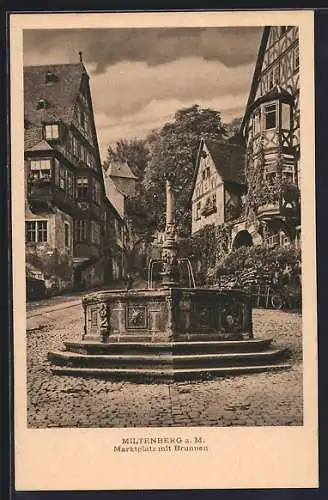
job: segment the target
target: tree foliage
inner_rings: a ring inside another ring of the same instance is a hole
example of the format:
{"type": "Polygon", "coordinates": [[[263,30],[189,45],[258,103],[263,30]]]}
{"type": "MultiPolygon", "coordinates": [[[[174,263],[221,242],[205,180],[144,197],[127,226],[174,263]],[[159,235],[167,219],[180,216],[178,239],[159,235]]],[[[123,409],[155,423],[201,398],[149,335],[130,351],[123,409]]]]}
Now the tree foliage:
{"type": "Polygon", "coordinates": [[[138,139],[136,138],[131,140],[123,139],[119,139],[113,147],[109,145],[107,153],[107,158],[103,166],[106,171],[111,163],[116,162],[127,163],[135,176],[140,180],[142,180],[147,163],[149,154],[149,150],[145,139],[138,139]]]}
{"type": "Polygon", "coordinates": [[[165,179],[168,174],[173,178],[173,186],[175,193],[175,214],[178,230],[181,236],[189,235],[189,228],[191,220],[190,199],[192,183],[198,148],[201,138],[216,140],[224,138],[226,131],[219,112],[208,108],[202,108],[196,104],[190,107],[178,110],[171,121],[167,123],[161,128],[154,131],[145,139],[135,139],[131,140],[121,139],[113,146],[109,146],[107,158],[104,164],[105,171],[111,162],[127,162],[132,171],[138,178],[135,194],[126,200],[126,215],[134,234],[130,237],[131,248],[136,246],[140,241],[150,242],[156,230],[163,230],[165,226],[165,179]]]}
{"type": "Polygon", "coordinates": [[[169,174],[173,179],[173,186],[176,198],[175,213],[180,234],[184,234],[189,231],[190,217],[190,197],[196,159],[200,139],[205,138],[214,140],[223,138],[225,131],[220,112],[207,108],[202,108],[197,105],[179,110],[175,113],[173,121],[167,123],[160,129],[151,134],[148,139],[150,154],[150,158],[145,171],[144,182],[145,189],[150,193],[157,196],[156,200],[158,224],[160,228],[164,226],[165,184],[165,179],[169,174]]]}

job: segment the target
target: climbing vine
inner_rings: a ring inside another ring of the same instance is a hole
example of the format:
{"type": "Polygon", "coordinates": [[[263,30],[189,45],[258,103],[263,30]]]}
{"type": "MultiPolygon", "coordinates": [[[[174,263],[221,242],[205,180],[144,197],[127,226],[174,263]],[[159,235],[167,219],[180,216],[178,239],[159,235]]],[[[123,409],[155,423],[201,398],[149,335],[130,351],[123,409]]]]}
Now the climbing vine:
{"type": "Polygon", "coordinates": [[[192,256],[196,277],[196,281],[201,282],[206,282],[209,269],[215,268],[222,258],[228,253],[231,242],[231,224],[227,223],[220,226],[208,225],[203,228],[192,237],[191,242],[191,248],[192,256]]]}

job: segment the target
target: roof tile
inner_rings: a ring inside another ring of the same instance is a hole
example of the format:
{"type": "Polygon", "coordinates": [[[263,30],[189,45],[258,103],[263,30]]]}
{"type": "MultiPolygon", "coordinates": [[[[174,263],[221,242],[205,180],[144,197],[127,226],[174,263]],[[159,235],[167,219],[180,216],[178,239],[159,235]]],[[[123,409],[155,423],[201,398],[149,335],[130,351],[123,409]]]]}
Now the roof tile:
{"type": "Polygon", "coordinates": [[[221,141],[215,141],[205,140],[205,143],[210,153],[216,167],[223,180],[227,182],[234,182],[242,184],[246,183],[245,176],[244,153],[244,148],[238,145],[233,144],[221,141]]]}

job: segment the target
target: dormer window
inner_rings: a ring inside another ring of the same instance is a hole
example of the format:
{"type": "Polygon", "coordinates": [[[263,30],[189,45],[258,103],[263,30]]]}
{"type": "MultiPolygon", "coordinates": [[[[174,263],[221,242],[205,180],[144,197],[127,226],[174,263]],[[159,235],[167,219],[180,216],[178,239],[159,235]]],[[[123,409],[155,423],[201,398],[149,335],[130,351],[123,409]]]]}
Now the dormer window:
{"type": "Polygon", "coordinates": [[[44,98],[40,98],[38,102],[37,103],[37,107],[38,111],[40,109],[46,109],[48,107],[48,103],[44,98]]]}
{"type": "Polygon", "coordinates": [[[58,81],[58,77],[53,73],[50,70],[46,72],[45,79],[45,83],[54,83],[58,81]]]}
{"type": "Polygon", "coordinates": [[[49,124],[45,125],[45,136],[46,140],[55,140],[59,139],[59,125],[57,124],[49,124]]]}

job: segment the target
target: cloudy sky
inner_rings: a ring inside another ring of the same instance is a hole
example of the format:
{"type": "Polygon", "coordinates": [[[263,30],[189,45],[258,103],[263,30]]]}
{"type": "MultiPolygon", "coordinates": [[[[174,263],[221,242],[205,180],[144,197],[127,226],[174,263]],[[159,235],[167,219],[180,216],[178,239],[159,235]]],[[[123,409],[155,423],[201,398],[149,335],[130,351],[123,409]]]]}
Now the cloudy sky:
{"type": "Polygon", "coordinates": [[[262,28],[221,28],[139,29],[31,30],[24,30],[24,65],[52,64],[78,62],[78,51],[82,50],[84,63],[89,74],[98,138],[103,160],[108,146],[120,138],[144,137],[153,129],[159,127],[172,118],[176,110],[195,104],[220,110],[224,123],[243,115],[256,60],[262,28]]]}

